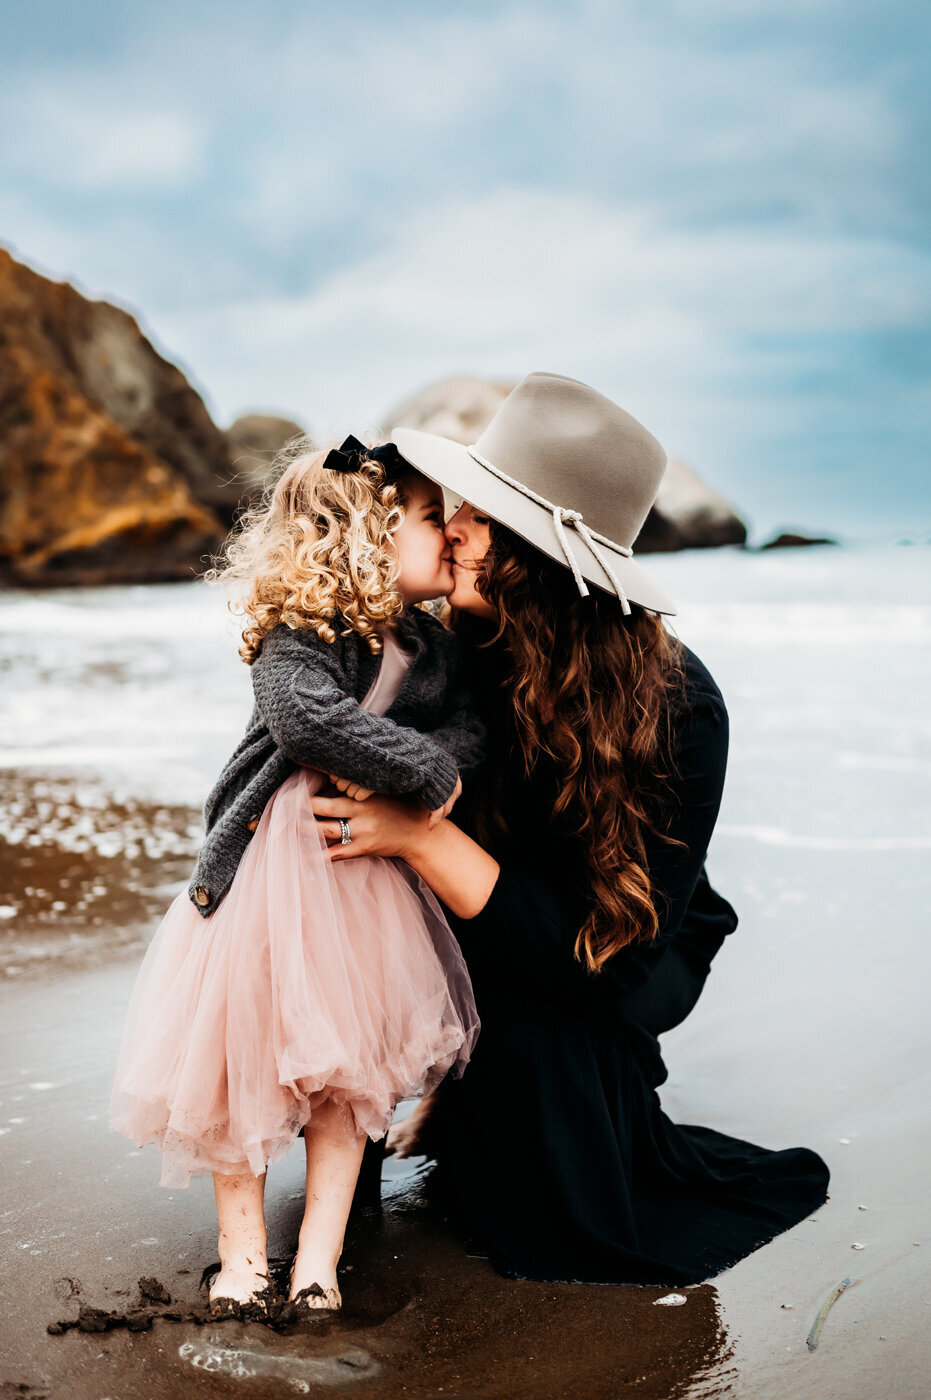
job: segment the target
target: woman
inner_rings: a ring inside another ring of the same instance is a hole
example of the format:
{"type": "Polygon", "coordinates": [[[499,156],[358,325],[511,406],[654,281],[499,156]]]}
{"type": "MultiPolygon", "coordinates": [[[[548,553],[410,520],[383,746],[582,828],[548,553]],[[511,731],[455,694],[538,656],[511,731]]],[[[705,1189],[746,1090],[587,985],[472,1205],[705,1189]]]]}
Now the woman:
{"type": "Polygon", "coordinates": [[[662,448],[639,423],[593,389],[557,375],[531,374],[514,390],[473,448],[407,429],[394,434],[403,457],[465,502],[447,525],[457,583],[451,600],[460,630],[474,641],[475,689],[495,745],[484,779],[472,792],[468,831],[446,820],[430,831],[424,813],[390,800],[319,799],[314,805],[328,840],[346,839],[338,818],[350,821],[351,844],[334,848],[334,860],[372,853],[404,857],[444,902],[468,962],[483,1028],[466,1077],[444,1093],[428,1128],[441,1173],[470,1228],[500,1270],[517,1277],[689,1285],[711,1277],[808,1215],[826,1199],[828,1168],[808,1149],[767,1150],[704,1128],[674,1126],[661,1110],[656,1089],[666,1076],[656,1037],[684,1019],[698,998],[714,956],[737,922],[734,910],[710,885],[703,864],[720,805],[727,755],[727,712],[716,684],[697,656],[667,633],[661,617],[675,608],[630,555],[666,465],[662,448]]]}

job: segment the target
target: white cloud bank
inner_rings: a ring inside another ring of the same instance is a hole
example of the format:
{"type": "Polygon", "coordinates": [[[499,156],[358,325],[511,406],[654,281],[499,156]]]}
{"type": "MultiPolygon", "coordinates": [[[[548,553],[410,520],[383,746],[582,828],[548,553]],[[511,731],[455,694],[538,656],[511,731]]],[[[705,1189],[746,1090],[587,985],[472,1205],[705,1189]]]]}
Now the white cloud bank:
{"type": "Polygon", "coordinates": [[[55,187],[95,194],[168,190],[184,187],[204,168],[206,126],[198,117],[174,107],[170,100],[158,104],[90,87],[84,77],[79,80],[44,81],[9,91],[3,105],[3,126],[17,134],[4,162],[8,170],[55,187]]]}
{"type": "Polygon", "coordinates": [[[4,72],[0,54],[0,122],[18,138],[0,164],[0,236],[43,269],[138,309],[166,352],[183,360],[222,420],[255,405],[302,417],[319,434],[363,429],[419,384],[459,371],[510,377],[541,367],[578,375],[617,397],[740,503],[753,495],[767,519],[783,513],[776,485],[794,471],[785,499],[822,492],[828,526],[833,504],[900,478],[899,517],[919,478],[921,387],[907,358],[928,322],[929,268],[915,236],[920,182],[907,177],[918,146],[909,126],[909,55],[894,43],[895,24],[871,32],[862,0],[615,4],[600,0],[449,7],[257,7],[192,0],[187,8],[113,9],[113,43],[4,72]]]}
{"type": "Polygon", "coordinates": [[[917,326],[931,311],[931,267],[920,255],[879,239],[817,235],[802,229],[675,231],[640,213],[597,199],[514,189],[413,214],[399,224],[387,248],[335,274],[308,295],[254,298],[158,321],[161,337],[208,376],[221,417],[249,403],[285,406],[309,419],[319,431],[340,431],[347,421],[372,423],[397,398],[419,383],[461,370],[509,376],[544,367],[592,378],[603,388],[672,425],[703,416],[703,404],[726,414],[728,398],[736,411],[755,369],[742,347],[746,337],[813,336],[896,330],[917,326]]]}

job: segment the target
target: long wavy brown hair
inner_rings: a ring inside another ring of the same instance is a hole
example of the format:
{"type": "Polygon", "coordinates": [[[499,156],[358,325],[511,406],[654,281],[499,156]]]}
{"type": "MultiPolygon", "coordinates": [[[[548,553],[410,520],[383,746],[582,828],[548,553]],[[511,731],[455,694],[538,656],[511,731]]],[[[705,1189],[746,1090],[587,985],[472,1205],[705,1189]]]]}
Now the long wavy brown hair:
{"type": "Polygon", "coordinates": [[[590,875],[593,905],[575,943],[575,957],[595,973],[623,946],[654,939],[660,928],[643,836],[648,830],[679,847],[667,830],[674,808],[670,783],[670,716],[684,692],[683,648],[657,615],[634,603],[625,616],[617,598],[596,588],[581,598],[570,572],[493,520],[490,525],[491,545],[476,580],[477,592],[497,610],[497,629],[485,645],[503,646],[510,657],[502,684],[505,702],[494,728],[499,751],[489,766],[489,784],[475,811],[480,833],[494,844],[493,829],[504,835],[508,829],[498,801],[505,768],[517,759],[529,777],[544,757],[555,763],[561,783],[552,816],[575,832],[584,850],[590,875]]]}

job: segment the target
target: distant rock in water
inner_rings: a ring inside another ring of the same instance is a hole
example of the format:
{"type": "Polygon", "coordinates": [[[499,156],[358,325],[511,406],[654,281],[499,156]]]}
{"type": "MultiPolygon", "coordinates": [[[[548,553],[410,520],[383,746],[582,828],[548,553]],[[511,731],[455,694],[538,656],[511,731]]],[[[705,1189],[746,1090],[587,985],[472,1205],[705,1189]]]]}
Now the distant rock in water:
{"type": "Polygon", "coordinates": [[[291,420],[282,417],[254,413],[241,416],[226,430],[225,436],[237,488],[242,498],[251,501],[260,496],[265,484],[271,464],[278,450],[292,439],[305,433],[303,428],[291,420]]]}
{"type": "Polygon", "coordinates": [[[814,545],[835,545],[839,542],[835,539],[824,537],[809,537],[796,533],[786,532],[781,533],[760,546],[760,550],[768,550],[776,548],[809,546],[814,545]]]}
{"type": "Polygon", "coordinates": [[[449,438],[464,444],[473,443],[515,386],[515,382],[497,383],[470,376],[459,376],[443,380],[423,390],[395,407],[387,417],[382,436],[388,438],[395,427],[407,427],[449,438]]]}
{"type": "Polygon", "coordinates": [[[107,303],[90,301],[69,284],[54,282],[25,267],[0,248],[0,579],[6,583],[67,585],[188,578],[202,570],[202,557],[220,547],[239,497],[225,438],[182,373],[157,353],[128,313],[107,303]]]}
{"type": "MultiPolygon", "coordinates": [[[[705,484],[692,469],[676,459],[670,459],[655,503],[637,539],[636,554],[746,543],[747,529],[730,504],[705,484]]],[[[514,386],[514,382],[496,383],[476,377],[461,376],[439,382],[400,404],[387,416],[383,435],[387,438],[396,427],[407,427],[444,436],[464,444],[473,444],[514,386]]]]}
{"type": "Polygon", "coordinates": [[[747,528],[730,503],[712,489],[687,465],[675,458],[669,458],[656,500],[636,540],[636,554],[667,552],[691,548],[704,548],[746,544],[747,528]]]}

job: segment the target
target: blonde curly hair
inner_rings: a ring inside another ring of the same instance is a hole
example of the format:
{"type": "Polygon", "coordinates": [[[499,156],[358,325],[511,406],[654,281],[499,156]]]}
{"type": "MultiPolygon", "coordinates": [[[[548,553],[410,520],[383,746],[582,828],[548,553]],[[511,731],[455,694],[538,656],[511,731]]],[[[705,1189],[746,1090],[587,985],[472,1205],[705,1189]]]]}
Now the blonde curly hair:
{"type": "Polygon", "coordinates": [[[359,470],[342,473],[322,466],[330,447],[316,449],[307,437],[299,437],[286,444],[274,459],[262,500],[243,514],[226,542],[224,553],[204,576],[209,583],[226,585],[246,584],[245,594],[229,603],[230,610],[246,618],[239,655],[251,666],[259,654],[265,634],[281,622],[290,627],[314,629],[323,640],[334,642],[340,624],[343,636],[354,630],[375,653],[381,650],[378,628],[392,625],[404,606],[397,585],[399,563],[391,538],[404,516],[404,496],[397,483],[388,483],[383,465],[371,458],[362,459],[359,470]]]}

